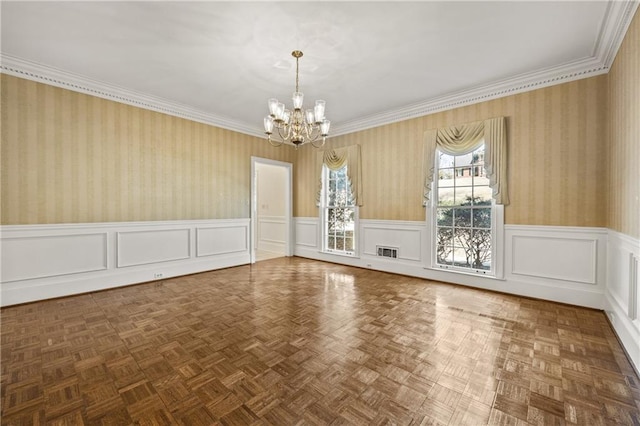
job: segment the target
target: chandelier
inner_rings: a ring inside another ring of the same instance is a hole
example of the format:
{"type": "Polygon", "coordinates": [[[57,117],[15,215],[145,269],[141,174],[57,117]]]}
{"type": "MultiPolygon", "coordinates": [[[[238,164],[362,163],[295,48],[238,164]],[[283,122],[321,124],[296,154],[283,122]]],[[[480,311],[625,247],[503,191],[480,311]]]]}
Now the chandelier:
{"type": "Polygon", "coordinates": [[[291,55],[296,58],[296,83],[293,95],[293,110],[285,109],[285,105],[274,98],[268,99],[269,115],[264,118],[264,127],[269,143],[274,146],[279,146],[288,140],[296,147],[310,142],[314,147],[318,148],[324,145],[330,126],[330,121],[325,118],[325,100],[317,100],[313,109],[303,110],[303,94],[299,90],[299,58],[303,56],[303,52],[295,49],[291,55]],[[271,137],[274,132],[274,127],[280,139],[274,141],[271,137]],[[321,137],[321,143],[316,143],[321,137]]]}

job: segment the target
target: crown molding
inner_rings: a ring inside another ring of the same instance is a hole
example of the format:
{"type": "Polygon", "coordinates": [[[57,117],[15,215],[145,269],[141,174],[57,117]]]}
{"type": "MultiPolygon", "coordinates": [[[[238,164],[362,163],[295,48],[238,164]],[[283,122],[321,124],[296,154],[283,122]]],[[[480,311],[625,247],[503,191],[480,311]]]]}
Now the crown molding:
{"type": "MultiPolygon", "coordinates": [[[[613,62],[639,4],[638,0],[628,1],[614,1],[608,2],[606,12],[595,43],[592,56],[558,66],[523,74],[518,76],[431,99],[401,108],[348,121],[340,124],[335,122],[330,136],[337,136],[464,106],[607,73],[613,62]]],[[[178,103],[127,89],[6,54],[0,53],[0,72],[62,88],[198,122],[257,137],[263,138],[264,134],[258,123],[254,126],[240,121],[218,116],[178,103]]]]}
{"type": "Polygon", "coordinates": [[[171,115],[253,136],[264,137],[260,129],[239,121],[217,116],[182,104],[127,89],[48,66],[9,55],[0,53],[0,72],[10,75],[110,100],[141,108],[171,115]]]}
{"type": "Polygon", "coordinates": [[[456,108],[572,81],[608,73],[635,13],[640,3],[636,0],[630,1],[614,1],[609,2],[595,43],[592,56],[558,66],[519,75],[515,77],[498,81],[400,108],[334,125],[331,136],[337,136],[456,108]]]}

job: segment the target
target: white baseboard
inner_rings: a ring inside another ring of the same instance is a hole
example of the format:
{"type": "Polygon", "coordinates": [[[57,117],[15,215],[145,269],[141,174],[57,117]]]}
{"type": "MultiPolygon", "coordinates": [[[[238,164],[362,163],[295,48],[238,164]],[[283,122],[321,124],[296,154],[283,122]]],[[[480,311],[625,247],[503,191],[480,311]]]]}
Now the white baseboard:
{"type": "Polygon", "coordinates": [[[111,288],[249,263],[249,219],[211,220],[42,225],[4,226],[0,228],[1,267],[0,306],[5,306],[111,288]]]}

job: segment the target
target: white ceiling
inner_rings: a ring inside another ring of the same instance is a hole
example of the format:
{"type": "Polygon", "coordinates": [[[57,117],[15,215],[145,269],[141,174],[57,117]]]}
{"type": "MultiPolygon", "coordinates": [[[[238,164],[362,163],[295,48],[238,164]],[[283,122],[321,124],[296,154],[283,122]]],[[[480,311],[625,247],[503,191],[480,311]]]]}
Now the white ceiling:
{"type": "Polygon", "coordinates": [[[295,48],[305,52],[300,61],[300,88],[305,94],[305,106],[312,106],[314,99],[325,99],[334,135],[565,81],[607,72],[638,3],[634,2],[576,1],[490,2],[149,2],[1,2],[1,72],[12,74],[201,121],[250,134],[261,134],[267,99],[274,96],[289,105],[295,82],[295,61],[290,54],[295,48]]]}

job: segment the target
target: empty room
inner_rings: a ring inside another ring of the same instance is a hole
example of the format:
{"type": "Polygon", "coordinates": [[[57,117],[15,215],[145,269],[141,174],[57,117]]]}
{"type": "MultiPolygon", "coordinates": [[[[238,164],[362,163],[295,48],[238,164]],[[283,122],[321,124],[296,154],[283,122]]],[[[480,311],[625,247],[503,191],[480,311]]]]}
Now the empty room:
{"type": "Polygon", "coordinates": [[[0,424],[14,425],[640,425],[640,2],[604,1],[224,2],[1,1],[0,65],[0,424]]]}

